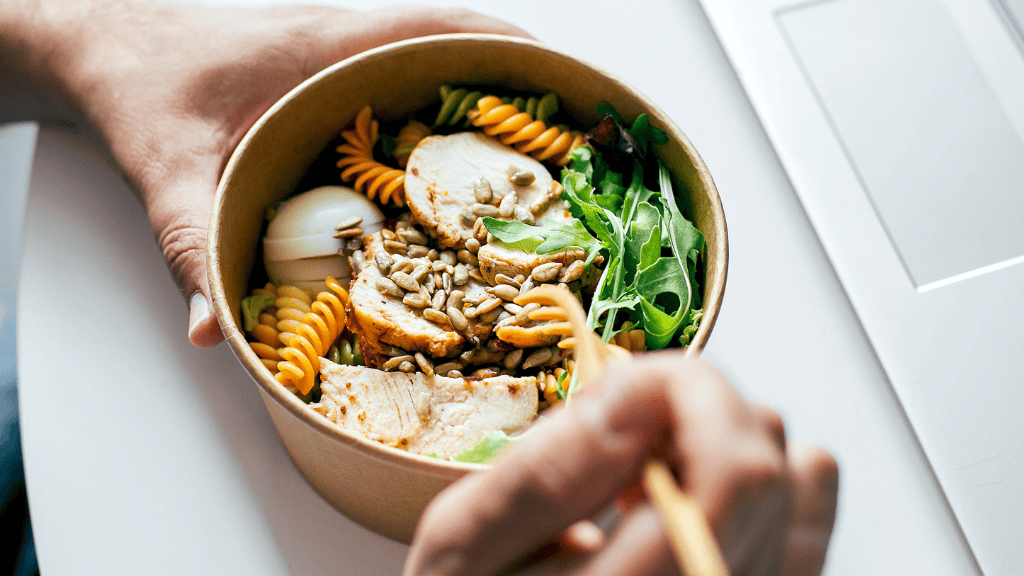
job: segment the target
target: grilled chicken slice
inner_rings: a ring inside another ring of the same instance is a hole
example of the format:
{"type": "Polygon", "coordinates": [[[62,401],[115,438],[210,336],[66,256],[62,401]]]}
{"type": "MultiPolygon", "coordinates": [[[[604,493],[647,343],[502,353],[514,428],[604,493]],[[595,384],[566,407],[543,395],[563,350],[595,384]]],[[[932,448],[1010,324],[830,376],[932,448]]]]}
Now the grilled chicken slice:
{"type": "MultiPolygon", "coordinates": [[[[376,250],[384,250],[380,233],[365,237],[365,255],[367,263],[351,286],[349,293],[350,329],[360,336],[360,346],[368,363],[377,367],[385,359],[383,352],[387,344],[410,351],[421,351],[435,358],[449,357],[459,352],[458,348],[470,335],[482,340],[488,337],[492,327],[472,320],[466,334],[459,333],[451,326],[442,326],[425,319],[420,311],[405,304],[402,299],[383,294],[377,289],[377,280],[383,276],[373,263],[376,250]]],[[[472,281],[458,288],[470,296],[489,297],[483,286],[472,281]]]]}
{"type": "Polygon", "coordinates": [[[585,260],[586,254],[582,249],[572,248],[549,254],[543,255],[507,247],[499,241],[493,241],[481,247],[477,254],[481,276],[489,283],[496,284],[496,275],[500,273],[512,277],[521,274],[525,276],[530,276],[534,269],[542,264],[557,262],[564,265],[570,264],[576,260],[585,260]]]}
{"type": "Polygon", "coordinates": [[[442,458],[450,458],[475,445],[483,439],[485,431],[501,431],[510,434],[523,430],[537,414],[538,398],[536,378],[503,376],[481,379],[430,377],[422,373],[385,372],[361,366],[345,366],[321,360],[322,396],[318,411],[342,427],[372,440],[420,454],[435,454],[442,458]]]}
{"type": "MultiPolygon", "coordinates": [[[[463,213],[468,212],[477,201],[474,186],[482,176],[487,180],[494,194],[489,204],[496,208],[506,195],[514,192],[519,206],[528,213],[532,203],[540,197],[547,197],[554,190],[559,190],[545,167],[538,161],[480,132],[465,132],[446,136],[432,136],[421,140],[409,158],[404,183],[408,205],[417,221],[438,239],[441,248],[461,248],[471,236],[475,218],[464,218],[463,213]],[[513,185],[510,181],[509,166],[534,174],[534,182],[524,186],[513,185]]],[[[544,215],[562,219],[568,218],[560,198],[535,215],[538,222],[544,215]]]]}

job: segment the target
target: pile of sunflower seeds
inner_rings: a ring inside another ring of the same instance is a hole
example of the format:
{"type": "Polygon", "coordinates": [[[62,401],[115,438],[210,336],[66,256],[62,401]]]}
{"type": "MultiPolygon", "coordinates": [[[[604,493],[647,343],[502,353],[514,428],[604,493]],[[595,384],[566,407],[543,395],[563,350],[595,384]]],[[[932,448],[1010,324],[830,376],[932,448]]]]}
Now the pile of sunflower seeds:
{"type": "MultiPolygon", "coordinates": [[[[508,325],[532,326],[539,324],[528,316],[538,305],[521,306],[514,303],[515,299],[541,284],[563,284],[565,288],[578,291],[585,268],[582,261],[575,260],[565,265],[555,262],[540,265],[529,274],[515,274],[511,267],[496,274],[494,286],[487,283],[480,271],[477,254],[481,246],[491,240],[479,216],[475,221],[473,235],[459,251],[430,248],[431,239],[411,221],[410,214],[406,212],[398,221],[394,230],[382,230],[383,250],[376,250],[372,261],[367,261],[363,252],[355,251],[349,259],[355,275],[368,265],[376,266],[380,273],[375,285],[379,292],[397,299],[429,321],[444,327],[450,326],[466,337],[466,342],[451,358],[433,359],[420,352],[389,346],[383,350],[387,359],[380,365],[385,371],[421,372],[431,375],[484,378],[501,374],[516,375],[522,371],[554,366],[563,362],[566,352],[556,346],[519,349],[492,336],[482,341],[475,334],[474,325],[490,324],[492,334],[494,327],[508,325]],[[468,293],[470,281],[486,288],[468,293]]],[[[481,191],[477,199],[484,199],[481,191]]]]}

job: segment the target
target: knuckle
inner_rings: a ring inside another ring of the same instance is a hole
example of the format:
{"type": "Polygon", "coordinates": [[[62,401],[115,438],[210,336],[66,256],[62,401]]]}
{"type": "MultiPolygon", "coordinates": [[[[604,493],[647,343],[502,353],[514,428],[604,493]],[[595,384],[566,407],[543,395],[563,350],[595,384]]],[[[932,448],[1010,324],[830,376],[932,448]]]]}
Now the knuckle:
{"type": "Polygon", "coordinates": [[[772,437],[784,445],[786,435],[785,432],[785,425],[781,414],[774,408],[765,404],[756,403],[754,406],[755,413],[763,426],[772,437]]]}
{"type": "Polygon", "coordinates": [[[839,477],[839,466],[837,461],[833,455],[822,447],[815,445],[810,445],[805,448],[806,452],[804,456],[813,484],[819,488],[827,488],[834,489],[838,483],[839,477]]]}
{"type": "Polygon", "coordinates": [[[199,287],[189,285],[191,272],[197,268],[205,265],[205,256],[207,240],[207,232],[205,228],[187,224],[172,224],[161,231],[158,238],[163,254],[172,274],[182,291],[192,291],[199,287]]]}
{"type": "Polygon", "coordinates": [[[787,478],[786,465],[783,456],[776,450],[762,450],[756,455],[748,456],[738,463],[733,479],[733,491],[737,493],[743,493],[760,497],[777,492],[785,488],[787,478]]]}

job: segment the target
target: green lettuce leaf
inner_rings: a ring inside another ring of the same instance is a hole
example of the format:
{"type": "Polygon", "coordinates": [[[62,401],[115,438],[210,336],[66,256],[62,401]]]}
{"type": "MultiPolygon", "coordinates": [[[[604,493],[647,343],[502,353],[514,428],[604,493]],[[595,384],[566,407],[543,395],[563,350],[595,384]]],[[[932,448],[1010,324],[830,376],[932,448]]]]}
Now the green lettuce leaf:
{"type": "Polygon", "coordinates": [[[484,433],[484,438],[471,448],[465,450],[453,458],[455,461],[467,463],[486,463],[490,461],[513,440],[508,435],[501,431],[489,431],[484,433]]]}

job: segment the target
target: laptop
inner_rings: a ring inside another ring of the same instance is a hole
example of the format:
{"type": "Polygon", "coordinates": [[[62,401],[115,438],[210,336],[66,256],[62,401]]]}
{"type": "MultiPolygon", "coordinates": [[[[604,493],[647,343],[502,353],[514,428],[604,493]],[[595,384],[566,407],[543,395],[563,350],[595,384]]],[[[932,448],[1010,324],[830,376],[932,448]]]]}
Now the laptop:
{"type": "Polygon", "coordinates": [[[1024,33],[1024,0],[701,0],[703,5],[833,265],[911,423],[979,566],[989,576],[1024,574],[1024,33]]]}

